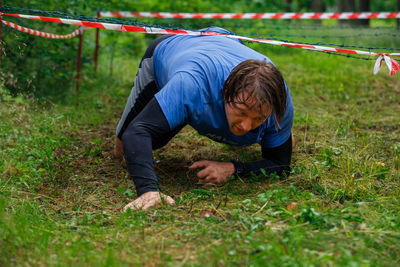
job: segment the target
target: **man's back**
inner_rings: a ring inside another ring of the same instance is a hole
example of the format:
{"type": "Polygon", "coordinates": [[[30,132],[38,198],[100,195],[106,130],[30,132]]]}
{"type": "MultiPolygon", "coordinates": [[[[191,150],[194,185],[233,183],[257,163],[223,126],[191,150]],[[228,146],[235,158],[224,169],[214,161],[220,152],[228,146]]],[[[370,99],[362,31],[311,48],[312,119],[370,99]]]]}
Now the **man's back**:
{"type": "Polygon", "coordinates": [[[172,129],[186,123],[190,125],[200,133],[216,141],[234,145],[248,145],[261,142],[266,133],[272,133],[269,139],[271,147],[280,145],[289,137],[292,120],[292,103],[288,91],[288,112],[284,118],[288,127],[277,135],[273,115],[257,129],[242,136],[235,136],[229,131],[223,103],[222,90],[224,84],[232,70],[243,61],[250,59],[254,59],[271,63],[270,59],[244,45],[237,40],[221,36],[173,36],[163,41],[154,52],[154,65],[153,65],[155,80],[160,91],[155,95],[172,129]]]}
{"type": "Polygon", "coordinates": [[[249,48],[241,43],[237,39],[233,39],[222,36],[173,36],[162,42],[156,49],[154,55],[154,73],[158,87],[163,88],[166,83],[178,72],[184,72],[195,76],[200,79],[207,78],[209,82],[218,82],[223,84],[235,66],[244,61],[249,59],[266,60],[267,63],[272,63],[267,57],[249,48]]]}

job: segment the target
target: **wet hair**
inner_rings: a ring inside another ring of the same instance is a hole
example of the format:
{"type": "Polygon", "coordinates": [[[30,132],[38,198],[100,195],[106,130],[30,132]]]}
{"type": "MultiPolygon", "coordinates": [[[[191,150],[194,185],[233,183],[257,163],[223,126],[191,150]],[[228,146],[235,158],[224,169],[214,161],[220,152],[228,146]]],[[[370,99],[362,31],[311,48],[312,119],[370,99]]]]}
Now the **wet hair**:
{"type": "Polygon", "coordinates": [[[259,112],[262,112],[262,108],[265,104],[269,107],[274,115],[276,128],[279,128],[279,123],[283,116],[285,111],[287,96],[285,84],[282,76],[278,69],[273,64],[258,60],[247,60],[242,62],[234,68],[225,82],[222,93],[223,99],[226,102],[234,105],[239,104],[246,104],[246,99],[251,98],[255,100],[254,104],[251,108],[255,105],[258,105],[259,112]],[[247,91],[247,96],[243,93],[247,91]]]}

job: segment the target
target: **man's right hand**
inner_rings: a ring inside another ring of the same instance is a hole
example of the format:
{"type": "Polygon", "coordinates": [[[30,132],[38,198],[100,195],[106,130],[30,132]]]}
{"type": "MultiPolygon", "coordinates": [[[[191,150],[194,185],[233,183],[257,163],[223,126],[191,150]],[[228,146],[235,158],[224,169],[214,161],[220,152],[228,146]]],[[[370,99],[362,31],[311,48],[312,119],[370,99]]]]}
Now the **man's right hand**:
{"type": "Polygon", "coordinates": [[[144,210],[149,208],[160,204],[161,203],[165,203],[170,205],[174,205],[176,203],[175,202],[171,197],[164,194],[160,192],[146,192],[139,197],[135,200],[128,204],[123,208],[123,211],[126,211],[128,209],[136,210],[140,209],[144,210]]]}

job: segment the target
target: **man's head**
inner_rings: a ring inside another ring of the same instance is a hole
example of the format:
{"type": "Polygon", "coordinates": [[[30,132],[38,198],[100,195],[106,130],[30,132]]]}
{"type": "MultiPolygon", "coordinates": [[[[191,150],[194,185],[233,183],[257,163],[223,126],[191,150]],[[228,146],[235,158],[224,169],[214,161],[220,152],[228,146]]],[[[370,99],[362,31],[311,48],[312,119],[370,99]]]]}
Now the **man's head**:
{"type": "Polygon", "coordinates": [[[278,69],[273,65],[265,61],[253,60],[246,60],[234,68],[225,83],[222,93],[225,105],[225,110],[229,126],[231,131],[234,135],[240,136],[258,127],[273,113],[275,118],[276,127],[279,127],[279,122],[285,111],[287,95],[283,78],[278,69]]]}

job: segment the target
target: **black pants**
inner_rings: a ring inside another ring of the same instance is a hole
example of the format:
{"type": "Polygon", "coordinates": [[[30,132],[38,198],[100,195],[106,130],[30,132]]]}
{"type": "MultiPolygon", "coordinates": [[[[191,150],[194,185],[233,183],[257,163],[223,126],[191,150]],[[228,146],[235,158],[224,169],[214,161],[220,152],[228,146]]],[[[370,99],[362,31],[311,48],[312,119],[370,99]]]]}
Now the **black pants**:
{"type": "MultiPolygon", "coordinates": [[[[136,118],[137,116],[152,99],[156,93],[160,90],[155,83],[152,71],[152,57],[157,46],[163,41],[172,36],[167,35],[165,36],[161,36],[152,41],[146,50],[144,55],[142,58],[139,66],[139,70],[135,79],[135,84],[132,91],[123,115],[117,129],[117,135],[119,139],[121,139],[130,122],[136,118]]],[[[158,139],[152,141],[153,149],[157,149],[163,147],[185,126],[183,125],[172,130],[167,134],[158,139]]]]}

